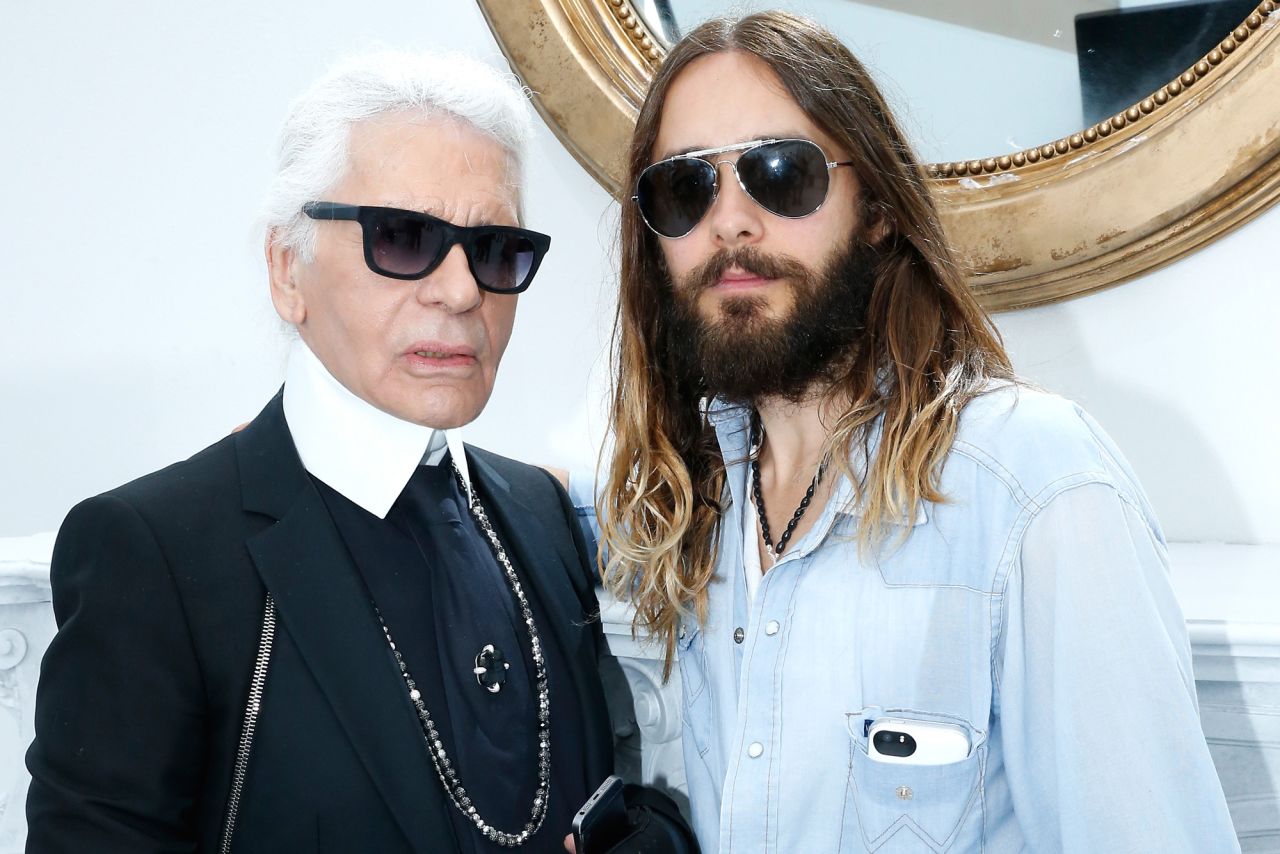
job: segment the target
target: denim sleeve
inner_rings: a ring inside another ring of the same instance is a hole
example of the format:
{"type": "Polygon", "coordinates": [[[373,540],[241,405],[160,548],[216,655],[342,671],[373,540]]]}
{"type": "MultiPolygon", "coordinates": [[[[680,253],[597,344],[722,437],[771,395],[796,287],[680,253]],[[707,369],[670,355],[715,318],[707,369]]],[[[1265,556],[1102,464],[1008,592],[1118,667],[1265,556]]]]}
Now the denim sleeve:
{"type": "MultiPolygon", "coordinates": [[[[595,554],[600,542],[600,530],[595,507],[595,498],[600,485],[594,474],[581,470],[574,470],[569,473],[567,490],[588,548],[589,553],[595,554]]],[[[600,558],[607,561],[608,554],[603,554],[600,558]]]]}
{"type": "Polygon", "coordinates": [[[1053,496],[1029,525],[1006,591],[999,689],[999,735],[1014,806],[1030,850],[1077,852],[1159,852],[1198,854],[1240,851],[1225,799],[1200,726],[1186,625],[1168,580],[1166,547],[1141,510],[1110,485],[1090,482],[1053,496]]]}

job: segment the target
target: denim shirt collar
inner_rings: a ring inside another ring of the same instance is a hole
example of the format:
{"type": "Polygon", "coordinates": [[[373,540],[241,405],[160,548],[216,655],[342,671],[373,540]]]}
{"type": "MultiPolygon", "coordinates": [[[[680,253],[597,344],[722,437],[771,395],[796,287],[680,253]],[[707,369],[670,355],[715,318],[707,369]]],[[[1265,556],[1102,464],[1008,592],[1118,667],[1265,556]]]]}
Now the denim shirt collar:
{"type": "MultiPolygon", "coordinates": [[[[706,404],[706,418],[715,430],[727,472],[727,480],[732,506],[741,506],[745,499],[745,478],[733,475],[737,466],[745,466],[750,454],[750,423],[752,408],[747,404],[731,402],[716,397],[706,404]]],[[[846,477],[841,476],[828,503],[834,505],[836,514],[857,518],[862,515],[861,503],[855,500],[853,485],[846,477]]],[[[882,422],[878,419],[870,428],[869,449],[873,456],[877,448],[882,422]]],[[[919,502],[911,527],[918,526],[928,521],[928,513],[924,502],[919,502]]],[[[853,459],[854,469],[860,475],[864,467],[862,460],[853,459]]]]}

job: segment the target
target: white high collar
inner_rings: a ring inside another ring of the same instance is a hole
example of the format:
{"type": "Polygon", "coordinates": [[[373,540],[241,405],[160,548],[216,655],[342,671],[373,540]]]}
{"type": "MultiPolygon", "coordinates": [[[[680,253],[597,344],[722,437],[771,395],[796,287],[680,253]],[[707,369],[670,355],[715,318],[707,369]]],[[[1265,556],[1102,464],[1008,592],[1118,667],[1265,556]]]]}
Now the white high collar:
{"type": "Polygon", "coordinates": [[[380,518],[384,518],[419,464],[437,465],[448,449],[470,492],[469,471],[461,437],[456,430],[440,430],[401,420],[365,401],[340,384],[299,337],[290,351],[283,400],[284,414],[300,459],[308,472],[350,500],[380,518]]]}

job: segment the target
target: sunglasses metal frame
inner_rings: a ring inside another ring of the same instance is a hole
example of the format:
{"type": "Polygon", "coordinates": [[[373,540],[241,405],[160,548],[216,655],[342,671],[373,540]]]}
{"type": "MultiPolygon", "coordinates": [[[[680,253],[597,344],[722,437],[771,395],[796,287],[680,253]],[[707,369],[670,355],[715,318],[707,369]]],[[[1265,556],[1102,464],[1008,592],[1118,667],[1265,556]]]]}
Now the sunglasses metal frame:
{"type": "Polygon", "coordinates": [[[454,245],[462,245],[473,280],[481,290],[498,294],[518,294],[528,289],[552,241],[549,235],[523,228],[497,225],[460,226],[424,212],[379,206],[361,206],[315,200],[302,206],[301,212],[314,220],[355,221],[361,224],[364,257],[367,267],[376,274],[399,280],[419,280],[426,277],[437,268],[454,245]],[[385,215],[404,216],[439,228],[443,235],[442,247],[437,257],[422,271],[410,274],[394,273],[379,267],[373,257],[372,236],[376,218],[385,215]],[[471,250],[481,236],[503,234],[529,239],[534,248],[533,260],[523,282],[515,288],[496,288],[482,282],[475,268],[471,250]]]}
{"type": "Polygon", "coordinates": [[[677,154],[651,164],[642,170],[636,181],[636,191],[631,197],[647,227],[656,235],[669,239],[679,239],[691,233],[714,206],[718,198],[720,187],[719,177],[721,164],[729,165],[739,186],[747,197],[768,213],[786,219],[801,219],[818,212],[825,204],[830,188],[829,181],[827,192],[816,208],[804,214],[790,216],[773,211],[758,200],[744,184],[737,170],[737,164],[742,155],[766,145],[787,142],[807,143],[817,150],[828,172],[837,167],[854,165],[853,161],[830,161],[824,150],[813,140],[797,138],[772,138],[760,139],[713,148],[677,154]],[[685,159],[700,160],[708,164],[713,170],[712,194],[706,208],[685,233],[671,236],[663,234],[654,227],[639,204],[639,185],[645,174],[654,168],[663,164],[685,159]],[[707,160],[709,156],[732,152],[742,152],[737,160],[707,160]]]}

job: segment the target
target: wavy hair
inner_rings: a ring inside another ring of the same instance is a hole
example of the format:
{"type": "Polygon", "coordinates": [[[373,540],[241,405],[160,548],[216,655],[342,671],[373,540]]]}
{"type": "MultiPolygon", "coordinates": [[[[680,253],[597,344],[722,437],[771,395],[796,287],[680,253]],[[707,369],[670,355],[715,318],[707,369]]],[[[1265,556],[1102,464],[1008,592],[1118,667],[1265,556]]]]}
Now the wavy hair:
{"type": "MultiPolygon", "coordinates": [[[[975,300],[947,244],[918,161],[865,68],[833,34],[803,18],[779,11],[705,22],[675,45],[656,74],[639,116],[627,159],[627,187],[651,161],[666,95],[673,80],[694,60],[712,53],[739,50],[768,64],[800,109],[854,160],[864,224],[878,221],[883,229],[865,323],[821,396],[831,427],[826,449],[838,470],[850,480],[862,511],[857,536],[860,548],[879,545],[892,521],[913,517],[918,503],[943,501],[937,483],[964,405],[997,379],[1014,380],[1011,366],[995,327],[975,300]]],[[[708,390],[680,369],[674,341],[664,303],[673,296],[657,237],[647,229],[634,203],[622,205],[620,291],[613,338],[614,375],[610,413],[614,442],[607,481],[598,498],[606,587],[636,605],[635,629],[650,633],[666,645],[664,677],[670,673],[679,621],[690,612],[705,622],[709,584],[715,573],[726,466],[707,416],[708,390]]]]}
{"type": "Polygon", "coordinates": [[[293,101],[279,137],[277,170],[264,201],[260,218],[265,231],[275,231],[280,244],[296,249],[306,262],[314,256],[316,223],[301,213],[302,205],[322,198],[340,181],[349,165],[350,130],[354,124],[392,113],[407,112],[420,119],[449,115],[499,143],[509,158],[509,181],[520,190],[525,149],[534,130],[527,92],[515,77],[464,54],[384,50],[347,57],[336,64],[293,101]]]}

